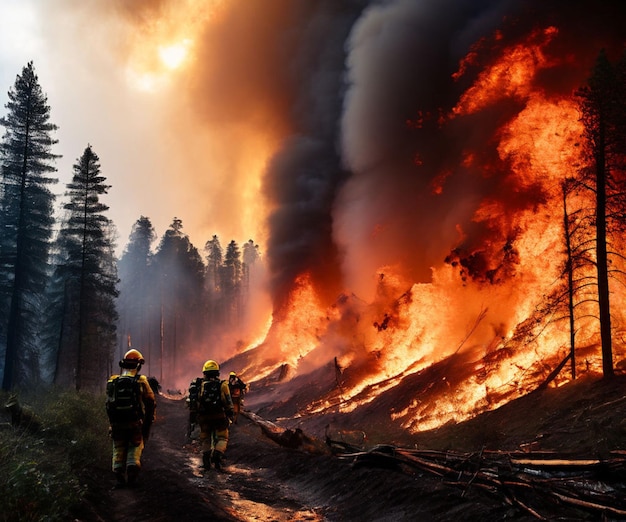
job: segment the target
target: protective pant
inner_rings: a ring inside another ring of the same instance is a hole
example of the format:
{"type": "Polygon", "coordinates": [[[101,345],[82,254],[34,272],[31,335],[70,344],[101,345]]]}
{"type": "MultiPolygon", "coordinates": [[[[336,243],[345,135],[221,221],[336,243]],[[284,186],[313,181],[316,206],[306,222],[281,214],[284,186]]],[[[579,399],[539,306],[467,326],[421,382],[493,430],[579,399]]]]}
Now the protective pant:
{"type": "Polygon", "coordinates": [[[135,466],[138,470],[141,466],[141,458],[144,446],[141,423],[135,423],[131,425],[113,426],[111,434],[113,441],[112,471],[124,473],[128,467],[135,466]]]}
{"type": "Polygon", "coordinates": [[[229,436],[229,422],[227,418],[210,419],[200,414],[197,419],[200,429],[200,433],[199,438],[202,452],[205,453],[214,450],[218,451],[224,454],[227,448],[229,436]]]}

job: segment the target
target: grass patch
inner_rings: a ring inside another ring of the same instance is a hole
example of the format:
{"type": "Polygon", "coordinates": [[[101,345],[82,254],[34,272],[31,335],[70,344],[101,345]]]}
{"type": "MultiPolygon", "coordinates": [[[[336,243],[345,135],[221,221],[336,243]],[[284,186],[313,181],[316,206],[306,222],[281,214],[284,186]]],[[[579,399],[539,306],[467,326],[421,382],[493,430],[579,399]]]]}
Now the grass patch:
{"type": "MultiPolygon", "coordinates": [[[[36,390],[38,394],[18,396],[24,411],[21,427],[11,427],[9,413],[2,407],[2,427],[0,431],[0,496],[3,506],[0,516],[0,521],[63,521],[73,518],[87,492],[87,487],[81,478],[88,467],[107,468],[110,464],[110,440],[108,436],[108,423],[104,407],[104,396],[50,388],[36,390]]],[[[8,399],[8,394],[0,392],[0,404],[5,405],[8,399]]]]}

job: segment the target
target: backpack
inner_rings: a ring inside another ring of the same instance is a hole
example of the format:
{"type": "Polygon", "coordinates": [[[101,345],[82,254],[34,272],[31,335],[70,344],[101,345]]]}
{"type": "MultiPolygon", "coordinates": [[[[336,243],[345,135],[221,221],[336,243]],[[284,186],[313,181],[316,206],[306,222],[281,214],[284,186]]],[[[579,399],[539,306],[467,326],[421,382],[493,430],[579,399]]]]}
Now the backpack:
{"type": "Polygon", "coordinates": [[[197,378],[192,380],[189,387],[188,391],[188,395],[187,404],[191,411],[197,411],[198,405],[198,401],[202,383],[202,378],[197,378]]]}
{"type": "Polygon", "coordinates": [[[123,375],[112,379],[107,382],[107,394],[106,409],[110,422],[115,423],[121,423],[136,422],[143,419],[143,410],[142,406],[140,385],[138,381],[139,376],[123,375]]]}
{"type": "Polygon", "coordinates": [[[214,414],[223,413],[223,406],[221,398],[221,391],[222,381],[212,379],[214,380],[203,380],[202,379],[198,397],[198,411],[207,414],[214,414]]]}

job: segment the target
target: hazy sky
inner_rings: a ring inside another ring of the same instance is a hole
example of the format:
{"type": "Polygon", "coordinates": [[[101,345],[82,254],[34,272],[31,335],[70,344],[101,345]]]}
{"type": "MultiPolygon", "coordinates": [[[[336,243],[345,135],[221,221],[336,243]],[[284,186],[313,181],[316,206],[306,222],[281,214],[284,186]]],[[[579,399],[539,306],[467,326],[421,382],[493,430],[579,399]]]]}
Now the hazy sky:
{"type": "Polygon", "coordinates": [[[299,275],[307,273],[330,300],[344,290],[371,296],[381,267],[391,267],[410,281],[428,282],[433,268],[461,246],[467,256],[499,249],[516,234],[515,214],[533,211],[536,197],[522,198],[499,143],[501,122],[514,120],[534,91],[569,97],[587,76],[600,46],[621,47],[626,17],[622,1],[425,0],[0,0],[0,111],[20,69],[31,59],[52,110],[51,121],[58,125],[60,194],[72,174],[72,166],[89,143],[99,156],[103,174],[112,188],[104,200],[118,229],[120,249],[125,245],[132,225],[143,214],[151,219],[160,237],[176,216],[199,250],[216,233],[224,244],[254,239],[268,263],[275,296],[285,295],[299,275]],[[507,65],[488,94],[495,101],[463,119],[453,112],[464,90],[481,79],[480,68],[499,64],[501,53],[536,48],[551,55],[536,74],[511,75],[507,65]],[[482,211],[486,202],[508,214],[504,221],[482,211]],[[527,91],[515,88],[518,80],[527,91]]]}
{"type": "MultiPolygon", "coordinates": [[[[142,215],[151,218],[159,238],[175,216],[183,220],[184,229],[199,249],[215,233],[226,243],[233,238],[240,243],[251,239],[263,240],[262,219],[253,219],[254,197],[259,187],[253,183],[241,188],[237,169],[259,169],[261,165],[238,164],[239,159],[225,153],[225,144],[209,138],[210,129],[195,128],[193,107],[185,103],[192,65],[194,40],[201,24],[205,23],[213,3],[182,0],[170,3],[174,9],[152,13],[144,9],[145,19],[134,18],[134,7],[150,3],[90,0],[0,0],[0,111],[4,114],[8,91],[27,62],[32,60],[51,109],[51,121],[57,125],[55,152],[63,156],[57,163],[59,183],[56,192],[61,196],[72,175],[72,167],[89,143],[99,156],[102,170],[112,188],[104,198],[118,231],[118,251],[126,244],[132,224],[142,215]]],[[[250,142],[249,148],[263,145],[250,142]]],[[[223,127],[224,137],[230,131],[223,127]]]]}

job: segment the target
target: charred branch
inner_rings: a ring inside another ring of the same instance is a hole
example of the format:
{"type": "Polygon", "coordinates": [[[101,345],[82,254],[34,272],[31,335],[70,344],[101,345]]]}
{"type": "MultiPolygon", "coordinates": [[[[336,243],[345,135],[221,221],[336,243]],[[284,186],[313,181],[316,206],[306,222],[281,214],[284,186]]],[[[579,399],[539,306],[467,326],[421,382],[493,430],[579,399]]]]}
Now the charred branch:
{"type": "Polygon", "coordinates": [[[337,455],[341,459],[351,461],[353,465],[379,467],[398,470],[413,469],[441,477],[444,484],[463,489],[465,494],[471,489],[500,497],[504,503],[516,506],[539,520],[552,519],[557,515],[563,515],[565,507],[572,510],[571,517],[579,510],[601,516],[607,515],[621,517],[626,516],[626,502],[624,498],[623,475],[626,470],[626,455],[614,451],[608,459],[587,458],[549,453],[516,453],[484,451],[474,454],[409,449],[377,446],[368,451],[355,451],[337,455]]]}

